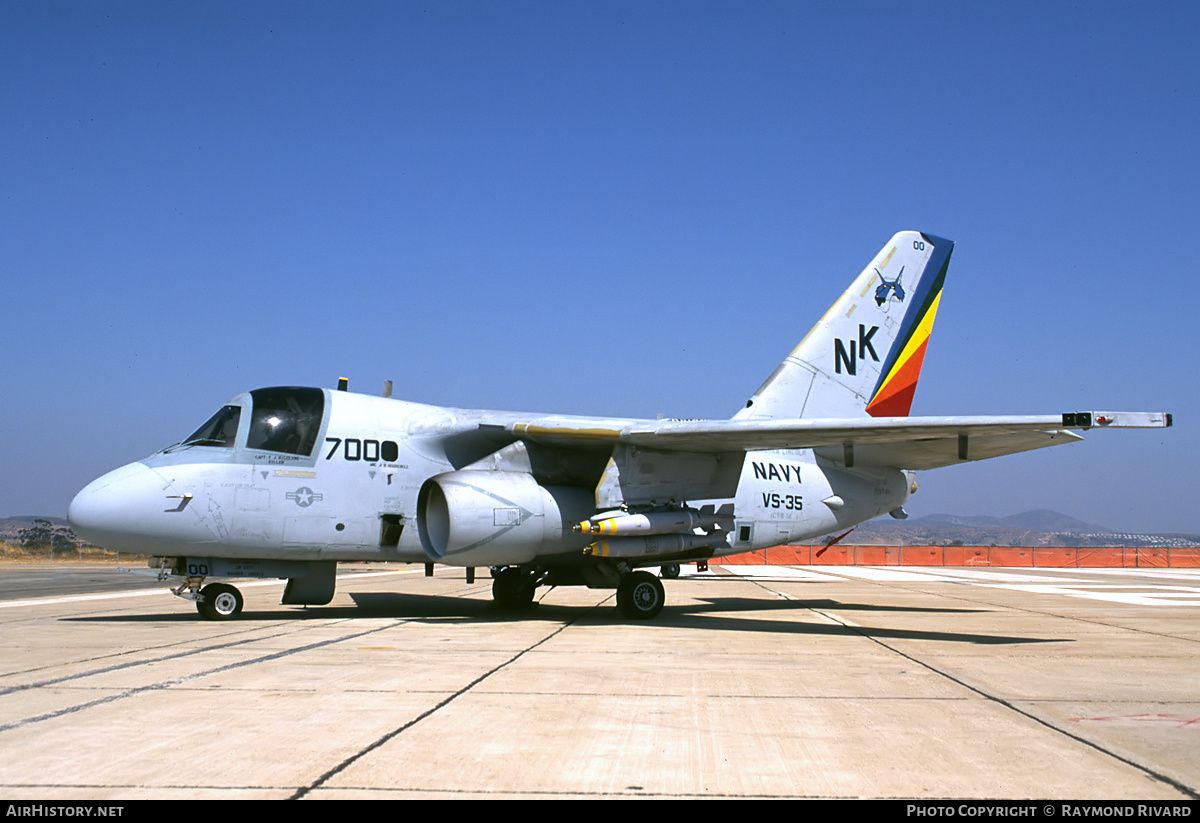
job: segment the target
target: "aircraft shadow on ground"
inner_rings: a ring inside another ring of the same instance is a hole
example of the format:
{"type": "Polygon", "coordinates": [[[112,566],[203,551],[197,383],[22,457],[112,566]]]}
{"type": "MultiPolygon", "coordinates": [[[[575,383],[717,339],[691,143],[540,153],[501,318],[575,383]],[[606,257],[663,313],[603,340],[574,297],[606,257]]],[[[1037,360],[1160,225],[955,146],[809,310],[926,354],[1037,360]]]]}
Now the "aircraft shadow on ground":
{"type": "MultiPolygon", "coordinates": [[[[875,639],[927,640],[991,645],[1072,642],[1071,638],[1026,637],[957,632],[950,629],[934,631],[770,619],[764,613],[782,614],[809,611],[852,611],[883,614],[916,613],[963,615],[986,613],[985,609],[931,608],[850,603],[827,599],[793,600],[788,601],[740,597],[706,598],[690,603],[666,606],[657,618],[647,622],[631,621],[619,614],[612,599],[597,606],[562,605],[545,601],[525,610],[511,611],[500,609],[491,600],[392,592],[360,593],[350,593],[354,606],[281,607],[269,610],[245,611],[240,619],[224,625],[258,621],[365,619],[378,618],[455,623],[511,623],[531,621],[576,622],[599,625],[687,628],[703,631],[729,631],[820,636],[865,637],[875,639]]],[[[64,622],[162,623],[192,623],[201,620],[193,609],[183,609],[175,613],[107,615],[63,618],[64,622]]]]}

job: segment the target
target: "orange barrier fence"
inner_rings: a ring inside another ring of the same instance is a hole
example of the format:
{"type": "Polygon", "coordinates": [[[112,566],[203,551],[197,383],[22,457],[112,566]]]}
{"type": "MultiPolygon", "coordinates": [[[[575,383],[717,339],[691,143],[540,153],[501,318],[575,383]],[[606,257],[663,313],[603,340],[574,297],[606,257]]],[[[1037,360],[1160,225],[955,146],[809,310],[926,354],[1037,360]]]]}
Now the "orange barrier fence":
{"type": "Polygon", "coordinates": [[[1200,567],[1200,547],[1113,547],[1091,548],[959,546],[861,546],[836,544],[827,548],[823,546],[781,546],[714,559],[711,564],[807,565],[922,566],[1061,567],[1161,568],[1200,567]]]}

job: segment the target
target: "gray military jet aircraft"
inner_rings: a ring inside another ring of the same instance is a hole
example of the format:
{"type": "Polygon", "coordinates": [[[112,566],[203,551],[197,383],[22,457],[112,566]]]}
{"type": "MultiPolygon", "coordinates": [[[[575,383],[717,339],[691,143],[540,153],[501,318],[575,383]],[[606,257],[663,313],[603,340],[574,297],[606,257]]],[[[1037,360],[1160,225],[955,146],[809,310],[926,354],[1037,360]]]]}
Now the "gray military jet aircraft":
{"type": "Polygon", "coordinates": [[[539,585],[616,588],[618,608],[627,618],[653,619],[664,605],[663,585],[645,569],[814,539],[888,513],[903,518],[902,506],[914,488],[913,472],[1080,440],[1074,429],[1171,426],[1167,413],[1078,412],[1041,416],[907,417],[954,245],[946,239],[905,231],[890,240],[819,322],[730,420],[647,420],[538,415],[448,408],[319,388],[267,387],[237,396],[182,442],[102,476],[83,489],[70,504],[69,521],[78,535],[107,548],[150,554],[152,567],[208,619],[231,618],[242,612],[243,596],[231,585],[204,581],[224,577],[287,578],[284,604],[321,605],[332,600],[338,561],[397,561],[493,568],[495,602],[514,609],[531,604],[539,585]],[[897,284],[902,270],[907,282],[881,302],[875,280],[897,284]]]}

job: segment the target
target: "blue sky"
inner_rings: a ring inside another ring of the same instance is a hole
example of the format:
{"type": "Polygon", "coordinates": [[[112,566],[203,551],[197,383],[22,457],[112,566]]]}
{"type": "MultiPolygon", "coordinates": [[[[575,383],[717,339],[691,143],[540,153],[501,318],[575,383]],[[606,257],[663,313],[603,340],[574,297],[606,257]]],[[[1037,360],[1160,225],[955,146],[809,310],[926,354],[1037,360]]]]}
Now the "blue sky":
{"type": "Polygon", "coordinates": [[[237,392],[269,384],[334,385],[340,375],[368,394],[394,379],[397,396],[442,405],[625,416],[726,417],[735,411],[895,231],[914,228],[957,242],[913,414],[1055,413],[1077,409],[1169,410],[1178,422],[1170,431],[1098,432],[1080,444],[923,474],[910,513],[997,514],[1049,507],[1115,529],[1200,532],[1197,475],[1194,255],[1199,238],[1200,4],[928,3],[566,3],[0,2],[0,267],[8,311],[1,331],[5,459],[0,474],[0,515],[63,514],[72,495],[94,476],[182,438],[237,392]]]}

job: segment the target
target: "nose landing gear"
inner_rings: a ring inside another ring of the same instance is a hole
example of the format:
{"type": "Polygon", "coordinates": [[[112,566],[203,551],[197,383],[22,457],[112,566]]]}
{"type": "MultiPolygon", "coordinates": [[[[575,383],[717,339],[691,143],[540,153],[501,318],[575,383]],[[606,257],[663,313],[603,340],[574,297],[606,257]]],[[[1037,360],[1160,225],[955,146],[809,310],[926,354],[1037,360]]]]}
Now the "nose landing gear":
{"type": "MultiPolygon", "coordinates": [[[[202,576],[190,575],[177,587],[171,589],[172,594],[185,599],[193,600],[201,616],[209,620],[222,620],[231,619],[239,615],[243,609],[244,599],[240,591],[232,585],[220,583],[212,583],[201,588],[204,580],[202,576]]],[[[158,575],[160,580],[171,576],[166,566],[161,566],[158,575]]]]}
{"type": "Polygon", "coordinates": [[[243,596],[237,588],[228,584],[212,583],[201,589],[196,600],[197,609],[205,619],[214,620],[222,620],[234,618],[241,613],[244,603],[243,596]]]}

